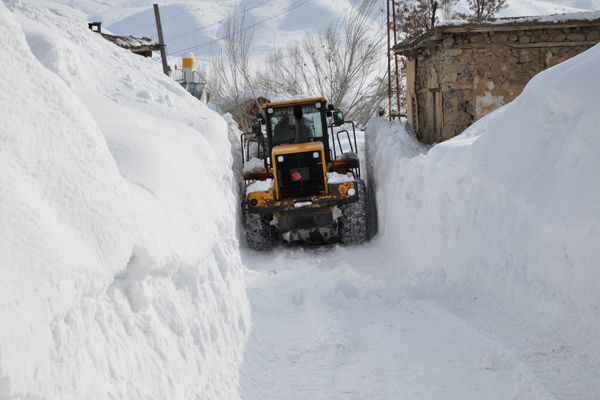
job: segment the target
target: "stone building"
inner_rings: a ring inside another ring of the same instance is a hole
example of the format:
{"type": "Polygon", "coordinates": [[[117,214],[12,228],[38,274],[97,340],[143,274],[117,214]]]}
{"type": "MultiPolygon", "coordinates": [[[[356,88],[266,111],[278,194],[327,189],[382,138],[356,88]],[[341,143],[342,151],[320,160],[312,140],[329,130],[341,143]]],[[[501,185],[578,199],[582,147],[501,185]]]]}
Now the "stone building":
{"type": "Polygon", "coordinates": [[[487,23],[478,24],[466,23],[441,25],[414,40],[401,43],[394,48],[395,52],[405,57],[407,82],[407,117],[409,124],[422,142],[429,144],[449,139],[459,134],[475,121],[517,97],[531,78],[540,72],[580,53],[600,42],[600,13],[592,12],[531,18],[502,19],[487,23]]]}

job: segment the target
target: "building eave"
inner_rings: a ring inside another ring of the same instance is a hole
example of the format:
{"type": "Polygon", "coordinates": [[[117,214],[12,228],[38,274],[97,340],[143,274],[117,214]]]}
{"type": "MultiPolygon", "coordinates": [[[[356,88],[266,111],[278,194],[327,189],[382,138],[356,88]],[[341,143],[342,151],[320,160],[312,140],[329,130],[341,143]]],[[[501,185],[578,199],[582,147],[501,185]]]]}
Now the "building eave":
{"type": "Polygon", "coordinates": [[[511,32],[546,29],[550,28],[555,29],[561,29],[581,27],[598,27],[600,30],[600,17],[593,19],[587,19],[567,18],[554,20],[550,17],[561,17],[563,15],[548,16],[536,18],[530,17],[500,19],[489,22],[475,23],[468,22],[444,25],[440,25],[418,37],[401,42],[391,49],[396,54],[410,57],[417,49],[426,47],[432,43],[440,40],[444,34],[461,33],[511,32]]]}
{"type": "Polygon", "coordinates": [[[152,51],[156,51],[160,50],[161,46],[150,39],[145,37],[139,38],[131,36],[119,36],[102,33],[101,34],[106,40],[110,41],[118,46],[129,50],[135,53],[142,52],[152,51]]]}

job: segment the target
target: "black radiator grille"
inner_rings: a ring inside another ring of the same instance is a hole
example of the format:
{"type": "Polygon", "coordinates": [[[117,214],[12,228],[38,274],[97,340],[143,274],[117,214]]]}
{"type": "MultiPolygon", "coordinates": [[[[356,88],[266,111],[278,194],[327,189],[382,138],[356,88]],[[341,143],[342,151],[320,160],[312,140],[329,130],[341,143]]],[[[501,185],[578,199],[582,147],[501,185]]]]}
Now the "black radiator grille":
{"type": "Polygon", "coordinates": [[[305,197],[320,194],[325,188],[323,174],[323,163],[320,152],[311,151],[302,153],[286,154],[276,157],[277,173],[279,185],[279,191],[281,198],[290,198],[305,197]],[[315,153],[319,156],[315,158],[315,153]]]}

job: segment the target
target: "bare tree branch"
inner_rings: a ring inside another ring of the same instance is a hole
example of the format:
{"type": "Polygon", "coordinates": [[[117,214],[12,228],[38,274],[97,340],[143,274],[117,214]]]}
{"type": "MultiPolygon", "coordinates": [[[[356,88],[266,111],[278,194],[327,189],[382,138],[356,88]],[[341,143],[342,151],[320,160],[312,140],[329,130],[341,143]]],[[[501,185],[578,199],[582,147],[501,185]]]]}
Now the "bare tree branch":
{"type": "Polygon", "coordinates": [[[494,19],[495,14],[499,11],[507,7],[508,7],[507,0],[468,0],[469,8],[472,14],[466,15],[460,14],[460,16],[474,22],[479,22],[486,21],[494,19]]]}
{"type": "Polygon", "coordinates": [[[280,89],[275,92],[328,97],[329,101],[345,111],[348,116],[364,122],[381,104],[385,97],[385,90],[380,90],[381,80],[384,70],[381,60],[385,53],[384,39],[385,35],[384,27],[375,28],[374,22],[378,15],[377,0],[357,0],[347,16],[333,21],[322,34],[309,36],[301,43],[293,43],[284,52],[277,52],[269,58],[266,68],[259,80],[265,90],[280,89]]]}
{"type": "Polygon", "coordinates": [[[401,33],[410,38],[418,36],[433,28],[437,25],[438,21],[437,15],[438,11],[447,9],[457,2],[457,0],[399,0],[397,7],[398,23],[398,27],[401,33]]]}

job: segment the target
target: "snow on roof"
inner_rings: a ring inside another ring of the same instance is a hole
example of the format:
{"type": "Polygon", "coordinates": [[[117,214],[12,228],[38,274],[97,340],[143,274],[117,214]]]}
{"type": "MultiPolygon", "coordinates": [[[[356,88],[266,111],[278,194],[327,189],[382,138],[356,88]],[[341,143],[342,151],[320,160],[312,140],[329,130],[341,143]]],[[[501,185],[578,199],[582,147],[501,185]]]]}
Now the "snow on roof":
{"type": "Polygon", "coordinates": [[[455,26],[469,26],[473,25],[484,26],[492,26],[526,24],[536,23],[543,24],[554,24],[570,22],[600,21],[600,11],[590,11],[588,12],[583,12],[556,14],[549,15],[533,16],[515,17],[499,18],[492,21],[487,21],[480,23],[475,23],[463,20],[447,20],[439,23],[438,27],[455,26]]]}
{"type": "Polygon", "coordinates": [[[471,32],[480,31],[492,31],[497,29],[508,30],[512,28],[519,29],[517,28],[526,29],[531,26],[540,25],[546,26],[555,25],[575,24],[582,25],[600,25],[600,11],[590,11],[588,12],[582,12],[557,14],[537,16],[519,17],[499,18],[494,20],[477,23],[464,20],[448,20],[441,22],[433,29],[415,38],[406,40],[394,46],[394,50],[401,52],[411,49],[418,45],[424,39],[430,38],[436,34],[444,32],[463,31],[471,32]]]}
{"type": "Polygon", "coordinates": [[[140,38],[132,36],[119,36],[102,33],[101,34],[104,38],[114,43],[119,46],[129,50],[143,47],[147,48],[151,50],[159,50],[161,46],[157,43],[153,42],[151,38],[145,37],[140,38]]]}

